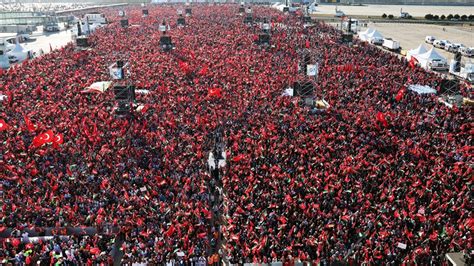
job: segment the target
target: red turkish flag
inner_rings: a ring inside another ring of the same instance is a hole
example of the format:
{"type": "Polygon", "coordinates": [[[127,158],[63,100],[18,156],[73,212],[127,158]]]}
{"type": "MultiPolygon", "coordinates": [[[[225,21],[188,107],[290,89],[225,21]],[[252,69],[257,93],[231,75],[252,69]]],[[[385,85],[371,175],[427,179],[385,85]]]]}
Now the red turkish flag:
{"type": "Polygon", "coordinates": [[[413,69],[415,68],[418,62],[418,60],[414,57],[412,56],[410,61],[409,62],[409,66],[413,69]]]}
{"type": "Polygon", "coordinates": [[[232,161],[234,162],[238,162],[244,159],[245,157],[245,156],[241,154],[242,155],[240,155],[233,157],[232,161]]]}
{"type": "Polygon", "coordinates": [[[210,219],[212,215],[211,212],[206,209],[205,210],[203,207],[202,212],[207,219],[210,219]]]}
{"type": "Polygon", "coordinates": [[[311,41],[307,40],[305,42],[305,46],[308,50],[310,47],[310,42],[311,41]]]}
{"type": "Polygon", "coordinates": [[[97,255],[101,253],[99,252],[101,252],[99,248],[92,248],[91,250],[90,248],[90,253],[93,255],[97,255]]]}
{"type": "Polygon", "coordinates": [[[60,134],[56,134],[53,139],[53,145],[56,149],[57,147],[58,149],[59,145],[63,144],[64,141],[63,134],[59,133],[60,134]]]}
{"type": "Polygon", "coordinates": [[[174,233],[176,230],[174,226],[175,225],[171,225],[169,229],[165,232],[165,234],[167,237],[171,237],[174,233]]]}
{"type": "Polygon", "coordinates": [[[397,102],[401,101],[403,98],[405,93],[405,89],[403,88],[399,90],[395,98],[397,102]]]}
{"type": "Polygon", "coordinates": [[[9,127],[7,123],[2,119],[0,119],[0,131],[3,131],[8,129],[9,127]]]}
{"type": "Polygon", "coordinates": [[[54,133],[51,131],[53,130],[48,130],[48,131],[44,133],[34,137],[32,145],[36,148],[41,146],[47,143],[52,143],[54,138],[54,133]]]}
{"type": "Polygon", "coordinates": [[[36,130],[36,125],[35,125],[30,121],[29,117],[25,115],[24,117],[25,123],[27,127],[28,131],[33,132],[36,130]]]}
{"type": "Polygon", "coordinates": [[[382,112],[378,112],[376,116],[377,121],[383,124],[384,127],[388,127],[389,124],[388,123],[386,119],[384,114],[382,112]]]}
{"type": "Polygon", "coordinates": [[[206,75],[208,72],[208,67],[207,65],[203,67],[198,73],[200,76],[206,75]]]}
{"type": "Polygon", "coordinates": [[[220,88],[209,88],[208,91],[208,95],[211,97],[221,98],[222,96],[222,89],[220,88]]]}

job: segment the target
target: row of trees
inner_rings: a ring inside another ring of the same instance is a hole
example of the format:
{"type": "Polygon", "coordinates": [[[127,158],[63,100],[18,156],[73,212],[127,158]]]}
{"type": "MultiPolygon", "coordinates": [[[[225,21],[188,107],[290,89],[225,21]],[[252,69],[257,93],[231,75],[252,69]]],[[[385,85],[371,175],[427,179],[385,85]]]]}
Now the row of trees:
{"type": "Polygon", "coordinates": [[[384,13],[382,16],[382,18],[386,19],[385,18],[393,19],[395,17],[391,14],[388,15],[384,13]]]}
{"type": "MultiPolygon", "coordinates": [[[[461,15],[457,14],[453,15],[454,14],[450,14],[447,16],[443,15],[439,16],[440,15],[427,14],[426,16],[425,14],[425,19],[430,20],[453,20],[470,21],[474,21],[474,15],[461,15]]],[[[382,18],[394,19],[394,16],[391,14],[388,15],[384,13],[382,16],[382,18]]]]}
{"type": "Polygon", "coordinates": [[[472,15],[472,14],[468,16],[466,15],[462,15],[462,16],[458,14],[452,15],[454,14],[450,14],[447,16],[443,15],[439,16],[440,15],[427,14],[426,16],[425,14],[425,19],[430,20],[459,20],[466,21],[468,20],[473,21],[474,19],[474,15],[472,15]]]}

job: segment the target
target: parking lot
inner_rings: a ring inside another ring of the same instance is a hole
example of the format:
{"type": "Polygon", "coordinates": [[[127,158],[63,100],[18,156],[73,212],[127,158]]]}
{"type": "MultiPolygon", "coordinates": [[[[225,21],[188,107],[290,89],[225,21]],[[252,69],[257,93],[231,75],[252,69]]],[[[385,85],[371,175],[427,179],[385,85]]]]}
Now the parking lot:
{"type": "MultiPolygon", "coordinates": [[[[360,6],[338,6],[338,9],[342,10],[346,15],[365,16],[380,16],[384,13],[388,15],[391,14],[397,17],[400,15],[400,10],[403,9],[403,12],[407,12],[411,15],[417,17],[423,17],[427,14],[430,13],[434,15],[442,15],[457,14],[461,15],[465,14],[467,15],[474,14],[474,7],[470,6],[428,6],[406,5],[403,6],[399,5],[364,5],[360,6]]],[[[335,14],[336,5],[319,5],[315,14],[335,14]]]]}
{"type": "MultiPolygon", "coordinates": [[[[376,29],[385,37],[389,37],[400,42],[400,45],[403,50],[410,50],[418,47],[419,44],[424,43],[427,48],[429,49],[433,46],[424,42],[426,36],[429,35],[434,36],[438,39],[448,40],[453,43],[461,43],[468,47],[474,47],[474,27],[453,27],[455,26],[446,27],[436,25],[416,24],[377,23],[369,23],[368,27],[376,29]]],[[[448,59],[448,63],[454,56],[454,54],[444,50],[436,48],[439,53],[448,59]]],[[[463,57],[465,61],[474,60],[463,57]]],[[[362,32],[367,28],[361,28],[362,32]]]]}

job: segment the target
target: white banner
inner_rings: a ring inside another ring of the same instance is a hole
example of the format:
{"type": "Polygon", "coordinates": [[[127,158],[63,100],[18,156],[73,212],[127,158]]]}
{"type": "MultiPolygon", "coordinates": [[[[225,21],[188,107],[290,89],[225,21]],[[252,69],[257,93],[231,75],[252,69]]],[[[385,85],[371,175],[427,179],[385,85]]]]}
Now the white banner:
{"type": "Polygon", "coordinates": [[[310,76],[317,76],[319,71],[319,65],[317,64],[311,64],[307,65],[307,75],[310,76]]]}
{"type": "Polygon", "coordinates": [[[119,80],[124,78],[123,76],[123,72],[122,68],[112,67],[110,69],[110,75],[112,79],[114,79],[119,80]]]}

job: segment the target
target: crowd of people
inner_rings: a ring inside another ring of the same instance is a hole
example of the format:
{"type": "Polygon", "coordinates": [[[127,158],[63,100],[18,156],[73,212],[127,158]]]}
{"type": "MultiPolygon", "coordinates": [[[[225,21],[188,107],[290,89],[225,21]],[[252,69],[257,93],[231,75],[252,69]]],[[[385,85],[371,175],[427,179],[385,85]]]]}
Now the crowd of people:
{"type": "Polygon", "coordinates": [[[1,2],[0,5],[0,12],[52,12],[69,10],[85,8],[91,6],[91,3],[12,3],[1,2]]]}
{"type": "MultiPolygon", "coordinates": [[[[340,43],[341,32],[321,22],[305,28],[300,15],[290,15],[265,7],[253,7],[253,18],[268,18],[271,22],[271,47],[261,46],[254,42],[261,31],[259,24],[245,25],[236,5],[194,5],[184,27],[177,27],[177,5],[148,6],[149,16],[142,16],[142,7],[129,6],[125,10],[131,27],[121,28],[117,9],[102,9],[112,23],[89,36],[90,49],[78,51],[73,44],[0,73],[0,91],[7,97],[0,105],[0,176],[2,201],[0,230],[51,227],[116,226],[126,237],[119,249],[124,253],[123,262],[160,264],[166,262],[219,264],[221,257],[231,262],[310,261],[326,265],[339,261],[374,264],[401,264],[410,262],[440,264],[446,252],[472,250],[472,133],[469,108],[448,107],[438,102],[436,95],[420,96],[406,89],[409,84],[429,85],[439,90],[440,78],[371,45],[357,41],[355,46],[340,43]],[[94,82],[110,80],[108,66],[119,60],[127,61],[127,81],[150,94],[137,94],[136,103],[144,108],[124,118],[116,116],[113,90],[97,94],[79,93],[94,82]],[[315,113],[297,97],[282,96],[284,89],[295,82],[306,78],[298,66],[303,48],[319,63],[319,74],[315,83],[314,97],[327,100],[329,109],[315,113]],[[208,173],[207,156],[213,146],[213,132],[223,130],[227,163],[217,180],[208,173]],[[166,20],[175,49],[168,51],[161,50],[159,25],[166,20]]],[[[115,236],[94,236],[55,238],[35,243],[16,237],[1,239],[0,258],[4,263],[33,263],[40,260],[69,263],[110,264],[115,236]]],[[[464,83],[459,91],[470,98],[473,92],[464,83]]]]}

